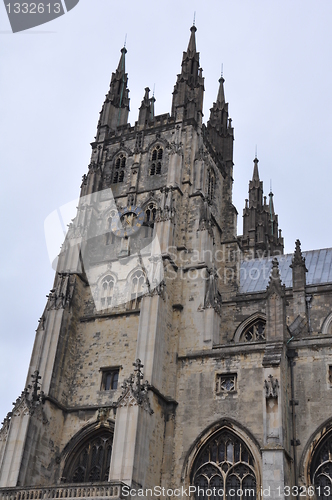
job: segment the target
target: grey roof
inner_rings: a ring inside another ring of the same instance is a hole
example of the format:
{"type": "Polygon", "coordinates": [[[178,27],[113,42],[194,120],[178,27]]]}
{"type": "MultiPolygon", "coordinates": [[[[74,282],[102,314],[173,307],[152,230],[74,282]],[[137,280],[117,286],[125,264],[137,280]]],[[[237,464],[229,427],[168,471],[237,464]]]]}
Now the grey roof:
{"type": "MultiPolygon", "coordinates": [[[[242,261],[240,271],[240,284],[239,293],[251,293],[260,292],[266,290],[272,265],[271,264],[273,257],[242,261]]],[[[306,274],[306,281],[308,285],[322,284],[327,283],[332,283],[332,247],[326,249],[322,249],[303,252],[305,259],[305,264],[308,271],[306,274]]],[[[282,283],[287,287],[292,287],[292,269],[289,267],[292,262],[293,254],[288,254],[277,257],[279,264],[281,279],[282,283]]]]}

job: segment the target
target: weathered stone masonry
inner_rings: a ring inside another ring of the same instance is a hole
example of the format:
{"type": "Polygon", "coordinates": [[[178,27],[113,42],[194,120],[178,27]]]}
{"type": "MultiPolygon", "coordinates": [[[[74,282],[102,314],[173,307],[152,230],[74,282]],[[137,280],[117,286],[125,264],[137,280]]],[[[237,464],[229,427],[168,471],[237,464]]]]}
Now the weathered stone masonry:
{"type": "Polygon", "coordinates": [[[223,493],[206,496],[225,499],[232,496],[230,490],[253,489],[257,498],[262,496],[261,488],[271,490],[270,498],[284,498],[284,487],[301,486],[309,498],[309,486],[315,487],[317,496],[325,499],[322,488],[332,484],[332,248],[303,252],[297,239],[294,255],[283,255],[284,244],[274,207],[273,194],[265,198],[256,158],[243,215],[243,235],[237,236],[237,212],[232,203],[234,133],[225,98],[223,77],[207,123],[202,122],[204,83],[193,27],[173,93],[171,114],[154,115],[155,99],[146,88],[135,126],[128,124],[129,102],[128,77],[125,67],[126,48],[122,48],[119,64],[111,79],[110,88],[102,108],[87,173],[83,176],[79,208],[60,251],[54,283],[38,326],[25,388],[0,428],[0,498],[119,498],[124,484],[137,488],[196,486],[223,489],[223,493]]]}

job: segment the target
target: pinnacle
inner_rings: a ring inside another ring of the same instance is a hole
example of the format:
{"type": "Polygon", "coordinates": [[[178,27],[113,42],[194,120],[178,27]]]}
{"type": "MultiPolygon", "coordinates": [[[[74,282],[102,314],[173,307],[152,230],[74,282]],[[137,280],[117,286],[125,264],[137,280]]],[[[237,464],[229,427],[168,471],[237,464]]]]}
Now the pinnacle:
{"type": "Polygon", "coordinates": [[[276,257],[272,259],[272,268],[269,281],[268,288],[270,287],[272,283],[277,283],[281,284],[281,280],[279,267],[279,263],[276,257]]]}
{"type": "Polygon", "coordinates": [[[225,103],[224,86],[225,79],[221,76],[219,80],[218,80],[220,84],[217,98],[217,102],[218,104],[222,104],[225,103]]]}
{"type": "Polygon", "coordinates": [[[124,46],[121,50],[121,54],[119,62],[117,69],[117,71],[125,73],[125,55],[127,52],[127,50],[124,46]]]}
{"type": "Polygon", "coordinates": [[[295,243],[295,250],[293,256],[292,262],[292,266],[295,265],[301,265],[305,266],[305,259],[302,254],[301,248],[301,244],[299,239],[297,239],[295,243]]]}
{"type": "Polygon", "coordinates": [[[253,177],[252,180],[258,180],[259,182],[260,178],[259,179],[258,163],[259,161],[257,157],[254,157],[256,158],[252,161],[254,162],[253,177]]]}
{"type": "Polygon", "coordinates": [[[188,46],[187,52],[191,52],[196,53],[196,46],[195,33],[197,30],[197,29],[194,25],[190,28],[191,34],[188,46]]]}
{"type": "Polygon", "coordinates": [[[273,195],[272,191],[270,191],[269,196],[269,207],[270,217],[272,221],[272,216],[275,215],[273,199],[273,195]]]}

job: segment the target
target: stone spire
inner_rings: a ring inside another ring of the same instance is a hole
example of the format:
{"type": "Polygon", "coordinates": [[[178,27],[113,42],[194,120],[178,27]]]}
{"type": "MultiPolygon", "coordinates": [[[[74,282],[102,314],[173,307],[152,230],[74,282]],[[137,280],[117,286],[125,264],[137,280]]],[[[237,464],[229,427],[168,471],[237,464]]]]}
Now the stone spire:
{"type": "Polygon", "coordinates": [[[192,26],[190,38],[187,50],[183,55],[181,72],[177,77],[177,81],[174,88],[172,106],[172,114],[178,122],[189,119],[194,119],[200,126],[202,123],[203,96],[204,94],[204,79],[202,76],[202,70],[199,66],[199,54],[196,49],[196,43],[195,34],[197,30],[195,26],[192,26]]]}
{"type": "Polygon", "coordinates": [[[257,155],[253,161],[254,165],[252,179],[249,183],[249,200],[247,200],[243,212],[243,236],[239,236],[244,252],[249,254],[254,258],[272,254],[283,254],[284,243],[281,234],[281,230],[278,229],[278,216],[275,214],[272,190],[269,195],[269,202],[267,203],[266,195],[263,198],[263,182],[260,180],[258,166],[259,161],[257,155]]]}
{"type": "Polygon", "coordinates": [[[206,129],[206,137],[214,150],[222,161],[232,161],[233,155],[233,146],[234,134],[232,125],[232,121],[229,117],[228,108],[228,103],[225,102],[224,79],[222,75],[219,80],[219,87],[216,101],[210,110],[210,117],[206,129]]]}
{"type": "Polygon", "coordinates": [[[98,124],[97,141],[103,141],[107,135],[109,131],[114,131],[119,127],[127,124],[129,111],[129,89],[127,88],[128,80],[128,76],[125,70],[125,54],[128,52],[124,46],[121,50],[121,54],[117,69],[112,75],[110,84],[110,88],[103,105],[100,115],[100,119],[98,124]]]}

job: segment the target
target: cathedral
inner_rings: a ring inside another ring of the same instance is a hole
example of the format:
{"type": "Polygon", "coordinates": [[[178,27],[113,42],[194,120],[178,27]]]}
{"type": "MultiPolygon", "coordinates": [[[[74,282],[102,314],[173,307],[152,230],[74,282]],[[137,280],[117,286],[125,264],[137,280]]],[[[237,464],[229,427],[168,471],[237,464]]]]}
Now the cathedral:
{"type": "Polygon", "coordinates": [[[332,248],[302,252],[300,241],[296,240],[293,254],[286,255],[272,192],[265,196],[259,174],[258,157],[254,159],[248,197],[243,208],[243,235],[237,235],[237,211],[232,202],[234,132],[225,97],[223,76],[219,81],[219,89],[206,124],[202,122],[204,83],[193,25],[173,92],[171,113],[154,115],[155,98],[146,87],[135,125],[128,124],[129,104],[128,76],[125,69],[126,47],[122,48],[119,63],[102,107],[87,173],[83,175],[77,214],[71,223],[57,260],[55,279],[38,325],[25,388],[0,426],[0,500],[33,500],[49,498],[158,498],[187,497],[206,500],[231,500],[298,497],[332,499],[332,248]]]}

